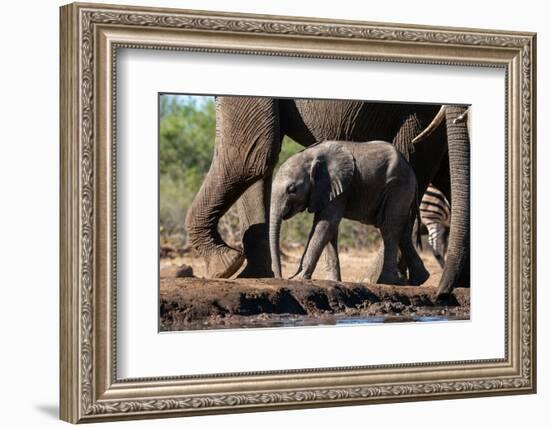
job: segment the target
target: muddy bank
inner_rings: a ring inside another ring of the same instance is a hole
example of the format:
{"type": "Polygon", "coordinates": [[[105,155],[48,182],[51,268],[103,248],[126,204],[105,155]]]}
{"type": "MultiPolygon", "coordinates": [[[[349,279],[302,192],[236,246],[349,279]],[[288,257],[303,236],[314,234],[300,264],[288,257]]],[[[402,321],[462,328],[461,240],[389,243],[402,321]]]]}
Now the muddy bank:
{"type": "Polygon", "coordinates": [[[444,307],[436,299],[436,288],[428,286],[419,287],[339,283],[327,281],[293,281],[274,279],[207,280],[198,278],[162,278],[160,285],[160,309],[161,331],[208,329],[246,327],[296,326],[325,324],[438,320],[468,319],[470,306],[469,289],[456,288],[444,307]]]}

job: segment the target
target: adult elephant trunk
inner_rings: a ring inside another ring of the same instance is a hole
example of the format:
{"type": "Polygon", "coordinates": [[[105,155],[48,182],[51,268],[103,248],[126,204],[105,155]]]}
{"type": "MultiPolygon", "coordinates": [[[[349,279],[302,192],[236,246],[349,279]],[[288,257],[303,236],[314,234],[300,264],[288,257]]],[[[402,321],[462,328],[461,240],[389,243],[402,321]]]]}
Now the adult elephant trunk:
{"type": "Polygon", "coordinates": [[[272,268],[275,278],[282,278],[281,269],[281,260],[279,244],[280,236],[280,231],[282,223],[282,218],[283,214],[281,204],[277,202],[278,199],[277,194],[273,194],[270,210],[269,231],[269,241],[272,264],[272,268]]]}
{"type": "Polygon", "coordinates": [[[466,118],[467,106],[446,106],[446,123],[448,138],[448,147],[451,183],[451,223],[446,265],[438,289],[438,296],[445,299],[457,283],[466,263],[469,251],[470,213],[470,143],[466,118]]]}

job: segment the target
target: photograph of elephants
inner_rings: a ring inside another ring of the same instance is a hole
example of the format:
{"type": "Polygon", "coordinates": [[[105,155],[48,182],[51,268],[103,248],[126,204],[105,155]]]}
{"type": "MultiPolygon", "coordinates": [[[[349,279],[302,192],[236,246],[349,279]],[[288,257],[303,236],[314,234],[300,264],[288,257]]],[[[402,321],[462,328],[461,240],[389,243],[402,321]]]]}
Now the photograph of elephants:
{"type": "Polygon", "coordinates": [[[470,315],[469,269],[470,265],[470,109],[468,105],[395,103],[373,101],[226,96],[160,93],[158,97],[159,153],[159,328],[162,332],[211,329],[468,320],[470,315]]]}

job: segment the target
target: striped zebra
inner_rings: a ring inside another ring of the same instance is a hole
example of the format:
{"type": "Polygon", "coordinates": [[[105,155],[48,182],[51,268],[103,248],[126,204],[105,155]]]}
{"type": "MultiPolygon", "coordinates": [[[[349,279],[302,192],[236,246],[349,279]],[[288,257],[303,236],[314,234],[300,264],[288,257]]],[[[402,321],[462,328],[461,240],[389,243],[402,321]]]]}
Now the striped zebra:
{"type": "Polygon", "coordinates": [[[422,223],[426,227],[428,234],[428,242],[432,250],[435,257],[443,269],[445,262],[445,257],[447,249],[451,217],[451,208],[447,199],[440,190],[430,184],[424,194],[420,204],[420,215],[422,223]]]}

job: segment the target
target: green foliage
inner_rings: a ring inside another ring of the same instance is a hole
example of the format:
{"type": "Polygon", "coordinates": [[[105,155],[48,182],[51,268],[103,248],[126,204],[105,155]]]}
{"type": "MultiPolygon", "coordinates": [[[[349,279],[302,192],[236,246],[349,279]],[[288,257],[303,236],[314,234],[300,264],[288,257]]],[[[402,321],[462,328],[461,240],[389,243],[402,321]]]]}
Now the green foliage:
{"type": "Polygon", "coordinates": [[[281,150],[279,154],[278,162],[275,167],[275,174],[278,169],[282,163],[283,163],[290,157],[300,151],[304,149],[304,147],[300,145],[290,138],[286,136],[282,140],[281,150]]]}
{"type": "MultiPolygon", "coordinates": [[[[215,139],[215,102],[213,97],[161,95],[159,104],[160,138],[159,166],[160,170],[160,232],[162,242],[170,241],[180,247],[186,244],[186,234],[184,224],[187,211],[209,169],[213,154],[215,139]]],[[[367,232],[366,226],[347,220],[343,220],[340,227],[340,248],[363,248],[370,245],[377,236],[376,232],[367,232]]],[[[282,242],[288,244],[305,244],[313,219],[311,214],[304,212],[283,223],[281,234],[282,242]]],[[[219,231],[229,244],[237,245],[240,238],[237,210],[232,207],[220,222],[219,231]]],[[[275,170],[292,155],[304,148],[285,136],[275,170]]]]}
{"type": "Polygon", "coordinates": [[[172,181],[182,183],[191,191],[197,192],[211,162],[215,139],[215,105],[213,97],[188,97],[162,96],[160,106],[160,175],[169,177],[172,181]]]}
{"type": "Polygon", "coordinates": [[[210,166],[215,139],[215,105],[213,97],[188,97],[161,95],[159,104],[160,126],[160,145],[159,158],[160,180],[160,215],[161,237],[165,240],[169,238],[179,245],[183,245],[186,240],[184,224],[186,213],[210,166]]]}

